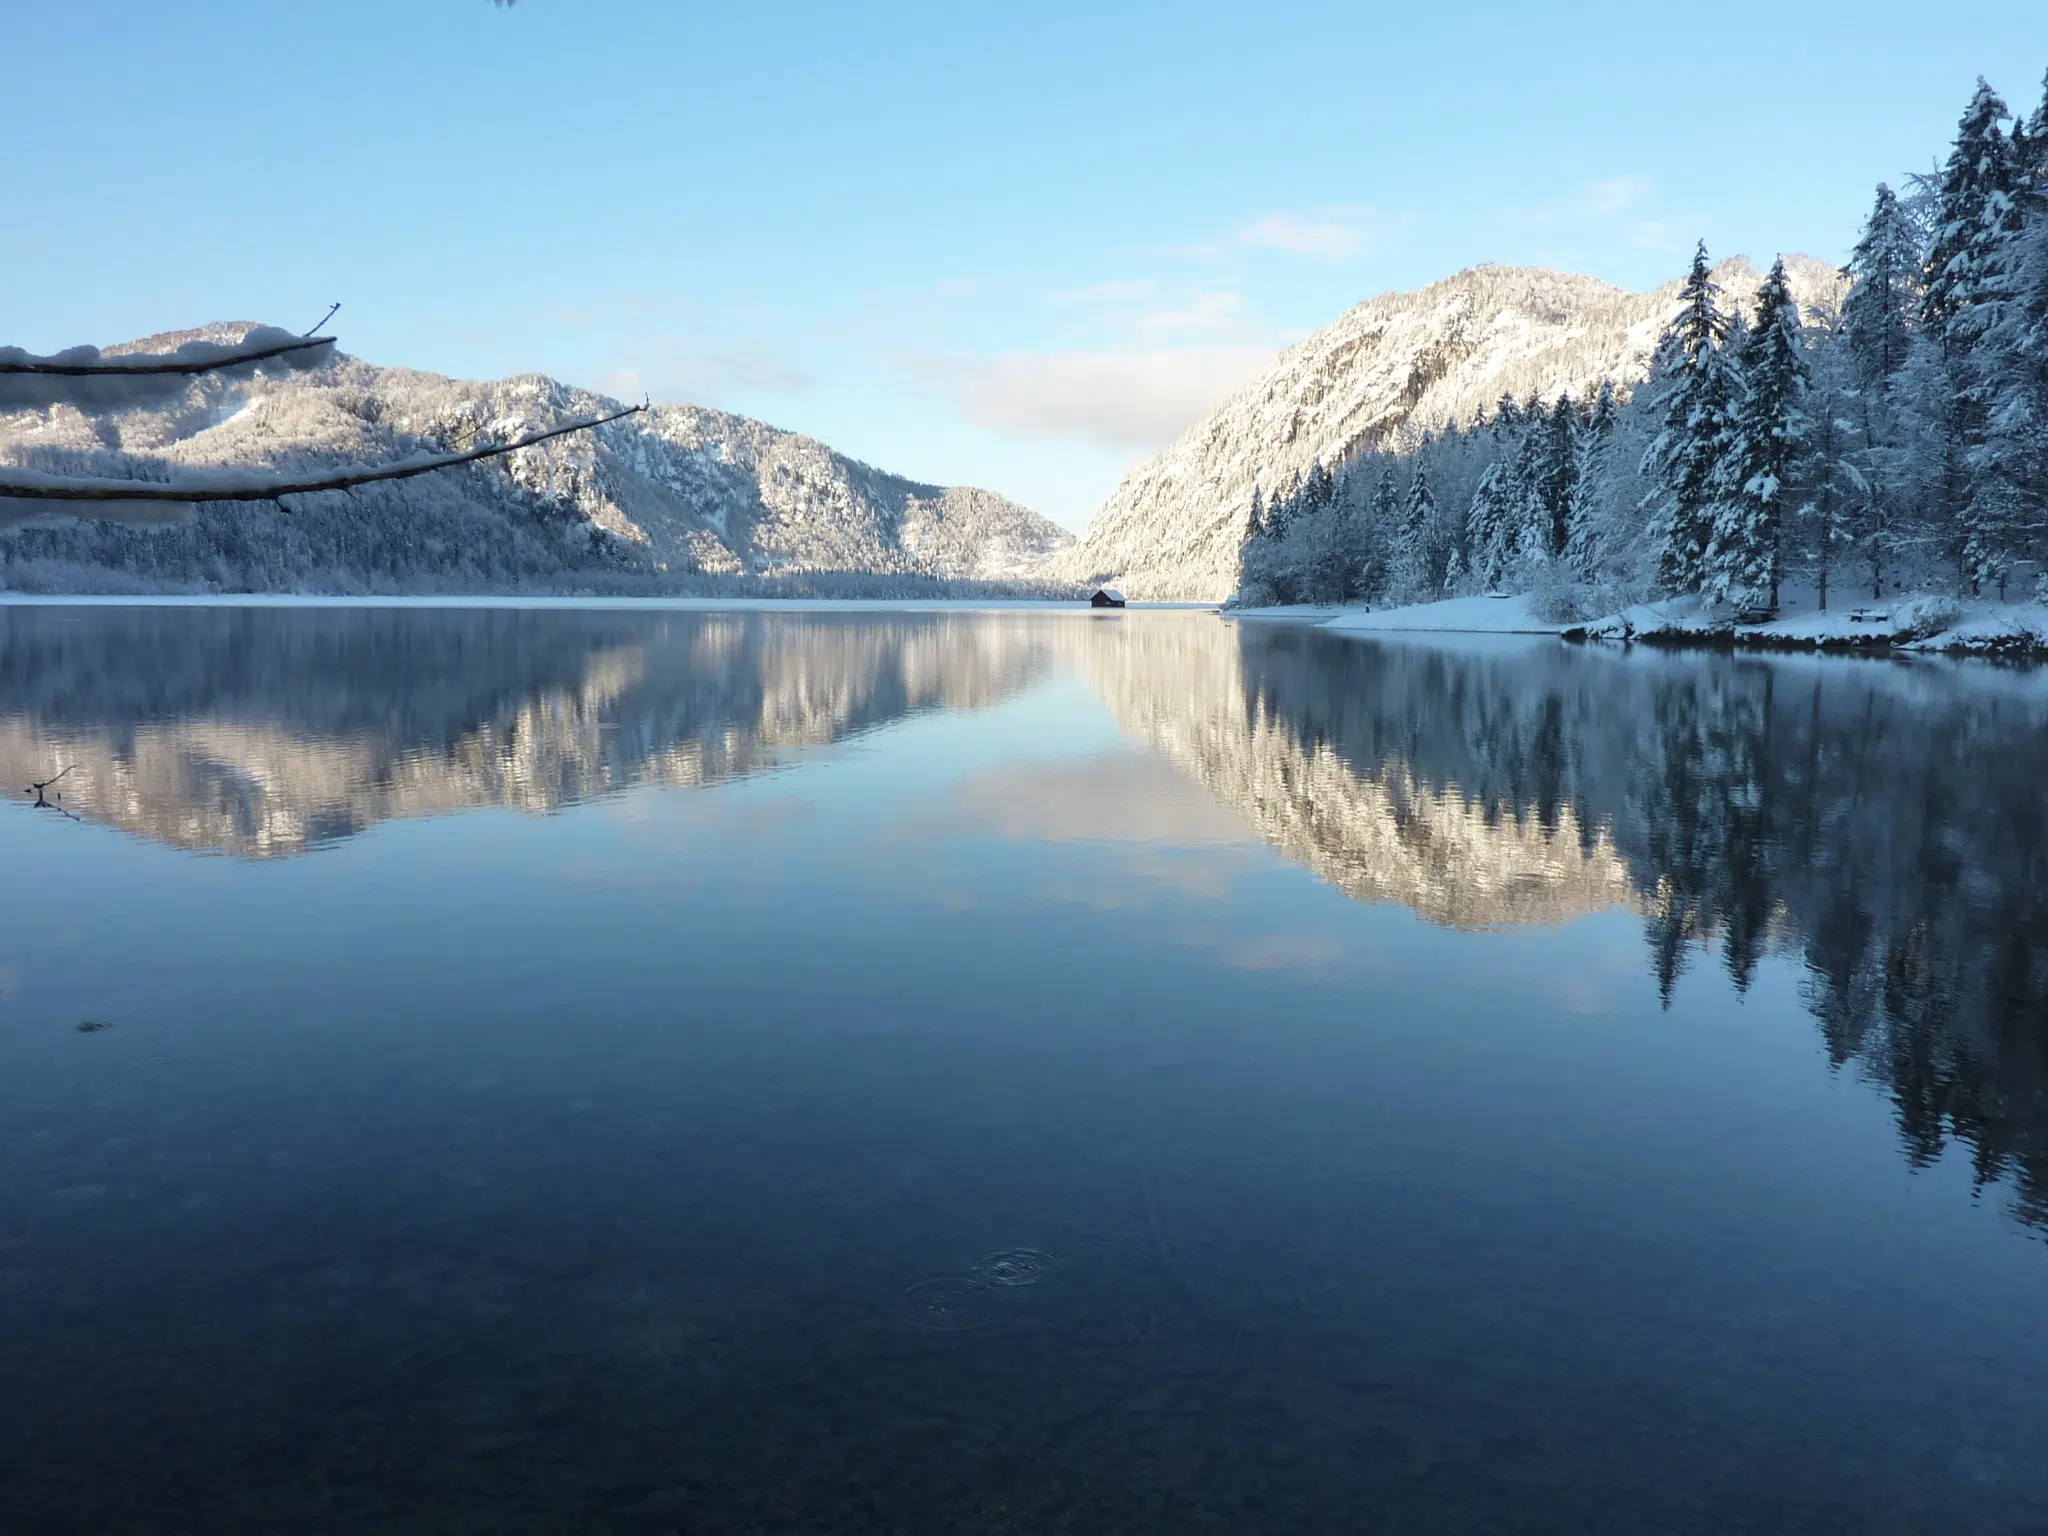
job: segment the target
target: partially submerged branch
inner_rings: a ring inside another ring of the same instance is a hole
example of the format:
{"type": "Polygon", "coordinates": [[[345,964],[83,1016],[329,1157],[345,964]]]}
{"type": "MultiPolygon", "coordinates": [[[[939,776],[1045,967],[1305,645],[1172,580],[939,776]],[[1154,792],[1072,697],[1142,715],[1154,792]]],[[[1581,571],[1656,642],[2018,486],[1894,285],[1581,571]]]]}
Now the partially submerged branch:
{"type": "Polygon", "coordinates": [[[122,516],[145,522],[175,517],[191,505],[211,501],[274,502],[284,496],[348,490],[361,485],[408,478],[508,454],[574,432],[589,430],[649,409],[644,404],[526,434],[511,441],[453,453],[417,455],[382,465],[354,465],[319,474],[207,468],[185,470],[164,481],[58,475],[0,465],[0,525],[55,511],[74,509],[85,516],[122,516]]]}
{"type": "MultiPolygon", "coordinates": [[[[68,765],[50,779],[33,783],[23,792],[35,796],[33,808],[40,809],[50,809],[62,811],[60,791],[54,802],[47,797],[47,792],[73,770],[74,765],[68,765]]],[[[66,815],[71,815],[68,811],[63,811],[66,815]]]]}

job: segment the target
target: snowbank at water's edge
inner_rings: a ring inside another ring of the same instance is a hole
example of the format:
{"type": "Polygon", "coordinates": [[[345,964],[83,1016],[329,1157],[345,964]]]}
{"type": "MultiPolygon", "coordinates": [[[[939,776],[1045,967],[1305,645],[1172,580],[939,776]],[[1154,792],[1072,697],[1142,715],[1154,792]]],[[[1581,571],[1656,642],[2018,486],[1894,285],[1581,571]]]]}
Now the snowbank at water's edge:
{"type": "Polygon", "coordinates": [[[1270,607],[1227,610],[1239,619],[1309,623],[1336,633],[1366,635],[1408,633],[1556,634],[1575,640],[1667,645],[1797,650],[1891,650],[2013,656],[2048,655],[2048,604],[1912,594],[1878,601],[1836,601],[1822,612],[1811,589],[1787,589],[1779,613],[1769,621],[1742,623],[1736,610],[1686,597],[1633,606],[1602,618],[1569,624],[1543,618],[1529,595],[1484,595],[1378,610],[1359,605],[1270,607]]]}

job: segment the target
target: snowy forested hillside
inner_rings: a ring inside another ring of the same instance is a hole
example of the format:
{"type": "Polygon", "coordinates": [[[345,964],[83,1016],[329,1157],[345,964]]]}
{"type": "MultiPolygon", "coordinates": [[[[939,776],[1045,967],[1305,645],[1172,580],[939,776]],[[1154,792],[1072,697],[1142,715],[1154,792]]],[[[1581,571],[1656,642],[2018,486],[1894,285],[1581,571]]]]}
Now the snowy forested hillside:
{"type": "Polygon", "coordinates": [[[1840,275],[1784,257],[1760,280],[1744,265],[1712,266],[1702,246],[1685,281],[1654,295],[1628,296],[1587,280],[1487,268],[1363,307],[1286,355],[1271,374],[1125,483],[1063,568],[1147,595],[1212,596],[1234,588],[1245,603],[1366,601],[1408,604],[1479,592],[1528,592],[1550,619],[1582,618],[1662,596],[1687,595],[1724,617],[1775,613],[1790,583],[1853,601],[1913,590],[2002,600],[2041,585],[2048,565],[2048,99],[2022,120],[1980,81],[1941,172],[1912,179],[1902,196],[1880,184],[1861,238],[1840,275]]]}
{"type": "MultiPolygon", "coordinates": [[[[1628,292],[1590,276],[1489,265],[1463,272],[1411,294],[1390,294],[1363,303],[1285,353],[1265,375],[1123,481],[1094,520],[1084,541],[1055,563],[1076,580],[1118,580],[1133,596],[1216,600],[1235,590],[1251,504],[1304,479],[1318,463],[1334,468],[1373,448],[1412,449],[1427,432],[1476,421],[1503,398],[1589,399],[1603,380],[1627,388],[1645,378],[1660,329],[1679,302],[1677,282],[1648,294],[1628,292]]],[[[1802,297],[1828,304],[1841,288],[1833,269],[1801,258],[1792,267],[1802,297]]],[[[1758,288],[1759,276],[1740,259],[1724,263],[1715,275],[1730,293],[1747,299],[1758,288]]]]}
{"type": "MultiPolygon", "coordinates": [[[[1027,574],[1071,537],[1049,521],[986,491],[919,484],[846,458],[812,439],[694,405],[667,407],[458,471],[289,502],[289,513],[267,506],[203,506],[188,523],[147,531],[89,522],[0,534],[0,580],[11,586],[99,590],[150,587],[360,591],[534,586],[602,590],[656,590],[768,578],[841,580],[849,591],[929,590],[931,581],[1007,581],[1027,574]]],[[[239,386],[201,379],[168,408],[85,414],[69,406],[0,415],[0,461],[53,472],[161,478],[176,467],[206,465],[321,466],[505,438],[606,408],[603,398],[535,374],[495,383],[466,382],[344,358],[320,371],[239,386]]],[[[132,346],[161,351],[188,339],[235,340],[250,327],[234,324],[152,338],[132,346]]]]}

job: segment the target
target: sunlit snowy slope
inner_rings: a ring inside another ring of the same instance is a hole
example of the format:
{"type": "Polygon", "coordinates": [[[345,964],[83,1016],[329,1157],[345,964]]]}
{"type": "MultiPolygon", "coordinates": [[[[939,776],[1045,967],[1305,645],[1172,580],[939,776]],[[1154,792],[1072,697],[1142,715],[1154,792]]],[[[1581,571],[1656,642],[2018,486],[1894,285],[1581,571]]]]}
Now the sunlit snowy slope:
{"type": "MultiPolygon", "coordinates": [[[[1595,278],[1536,269],[1483,265],[1418,290],[1371,299],[1282,354],[1267,373],[1186,433],[1173,447],[1131,472],[1102,507],[1081,543],[1052,561],[1056,572],[1079,581],[1114,581],[1137,598],[1222,599],[1238,586],[1238,560],[1254,489],[1270,490],[1322,461],[1333,467],[1362,449],[1414,440],[1431,428],[1468,423],[1505,395],[1583,398],[1608,379],[1625,391],[1643,378],[1659,331],[1677,303],[1677,282],[1646,294],[1624,290],[1595,278]]],[[[1834,304],[1842,288],[1835,270],[1807,257],[1786,258],[1801,307],[1834,304]]],[[[1729,299],[1747,308],[1761,277],[1739,257],[1714,272],[1729,299]]]]}
{"type": "MultiPolygon", "coordinates": [[[[1029,573],[1072,538],[1055,524],[986,490],[923,484],[859,463],[810,438],[706,407],[671,405],[469,469],[364,489],[355,500],[329,494],[283,515],[265,506],[209,509],[187,527],[155,535],[87,526],[14,535],[14,559],[123,572],[149,582],[281,587],[501,586],[583,572],[617,576],[772,576],[824,572],[997,581],[1029,573]]],[[[68,406],[0,415],[0,460],[52,471],[159,478],[178,466],[328,464],[499,440],[617,406],[614,401],[537,374],[482,384],[344,358],[317,372],[239,386],[202,381],[169,408],[86,415],[68,406]]],[[[249,327],[233,324],[151,338],[133,346],[159,351],[189,339],[232,339],[249,327]]]]}

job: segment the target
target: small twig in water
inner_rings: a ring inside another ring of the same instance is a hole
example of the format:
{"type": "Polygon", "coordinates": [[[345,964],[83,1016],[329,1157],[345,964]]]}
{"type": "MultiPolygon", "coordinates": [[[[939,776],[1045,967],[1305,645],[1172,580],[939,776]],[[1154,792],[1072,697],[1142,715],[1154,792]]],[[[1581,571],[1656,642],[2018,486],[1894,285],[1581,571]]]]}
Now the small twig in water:
{"type": "Polygon", "coordinates": [[[50,787],[60,781],[72,771],[75,765],[69,765],[49,779],[31,784],[23,793],[35,795],[33,808],[54,810],[74,819],[79,819],[61,806],[61,791],[57,794],[55,803],[47,796],[50,787]]]}

